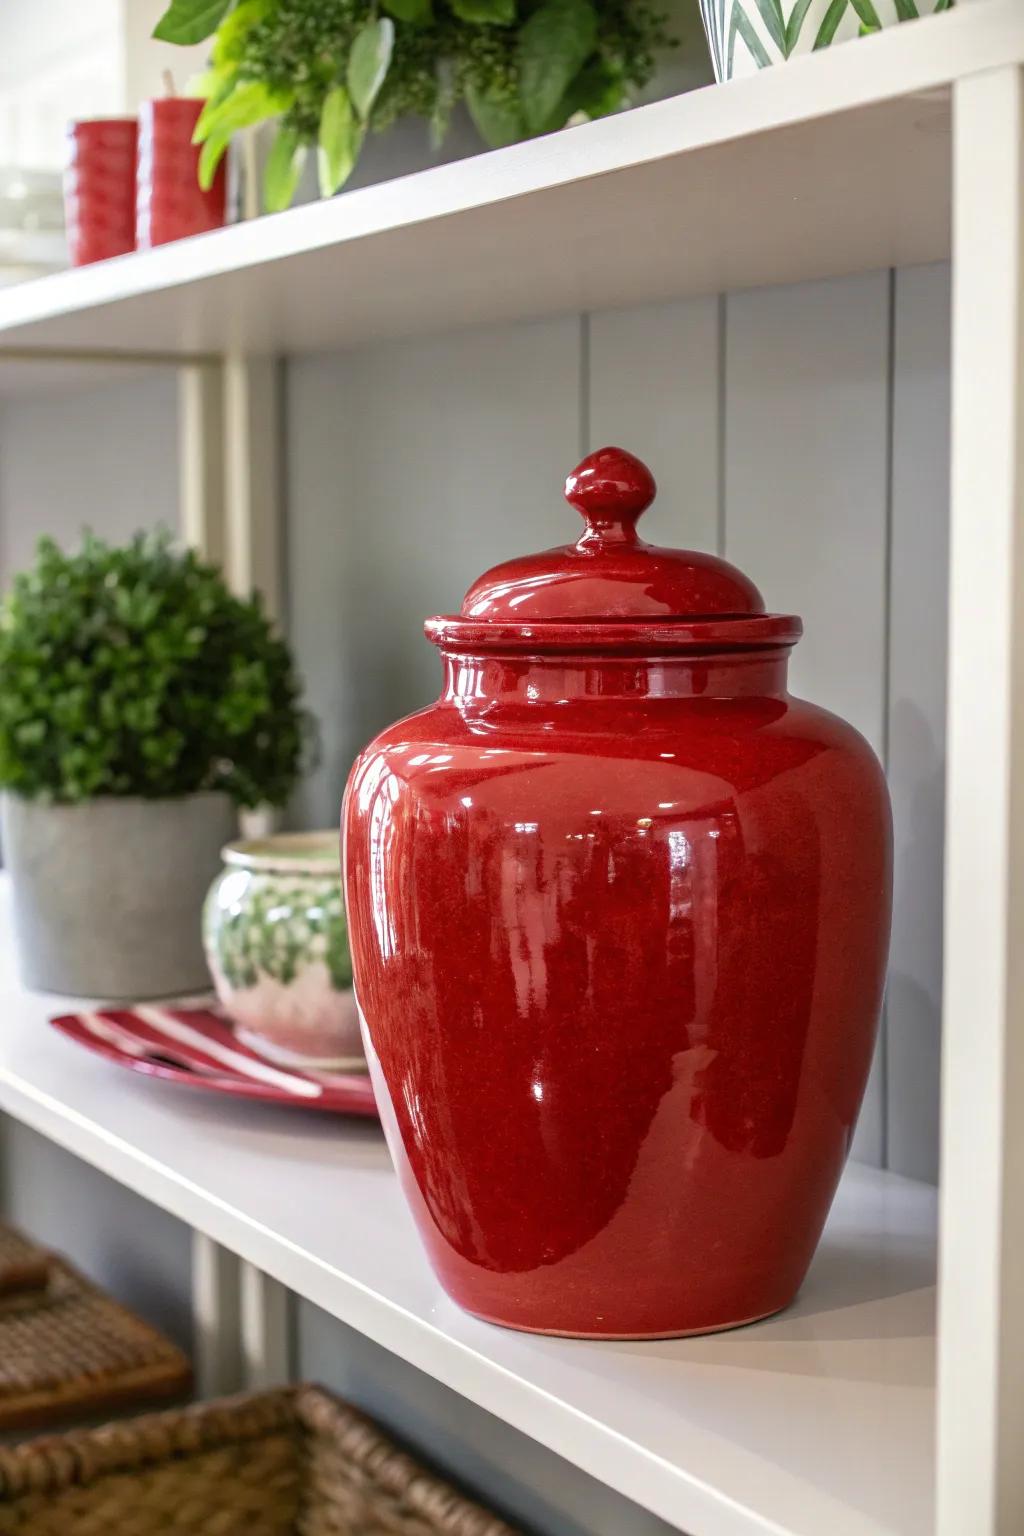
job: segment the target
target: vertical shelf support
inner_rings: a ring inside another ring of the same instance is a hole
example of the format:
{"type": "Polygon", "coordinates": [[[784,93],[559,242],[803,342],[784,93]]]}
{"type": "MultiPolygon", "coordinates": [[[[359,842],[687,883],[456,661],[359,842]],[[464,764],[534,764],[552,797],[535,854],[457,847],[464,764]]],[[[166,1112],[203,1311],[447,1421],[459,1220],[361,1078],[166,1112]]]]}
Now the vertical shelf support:
{"type": "MultiPolygon", "coordinates": [[[[270,619],[284,624],[283,533],[281,510],[281,367],[277,358],[230,355],[219,361],[191,363],[179,369],[180,524],[185,541],[222,569],[230,589],[245,597],[258,590],[270,619]]],[[[263,836],[274,829],[277,814],[267,807],[243,813],[242,825],[245,836],[263,836]]]]}
{"type": "Polygon", "coordinates": [[[245,1383],[248,1388],[257,1390],[287,1384],[291,1379],[291,1297],[286,1288],[250,1263],[242,1262],[240,1267],[241,1337],[245,1383]]]}
{"type": "Polygon", "coordinates": [[[239,1334],[240,1308],[239,1302],[240,1262],[236,1256],[202,1233],[192,1231],[192,1281],[193,1353],[196,1393],[202,1398],[232,1393],[240,1389],[243,1383],[242,1359],[239,1334]]]}
{"type": "Polygon", "coordinates": [[[223,566],[226,556],[224,477],[224,446],[223,370],[218,362],[188,364],[178,370],[180,519],[183,540],[213,563],[223,566]]]}
{"type": "Polygon", "coordinates": [[[1024,1529],[1024,1117],[1024,674],[1024,71],[1008,66],[965,79],[954,87],[953,410],[941,1213],[937,1526],[939,1536],[1009,1536],[1024,1529]]]}
{"type": "Polygon", "coordinates": [[[181,526],[184,540],[223,568],[230,587],[241,595],[261,591],[268,614],[280,622],[283,608],[280,419],[281,402],[280,365],[276,359],[229,356],[221,362],[191,363],[179,369],[179,441],[181,526]]]}
{"type": "Polygon", "coordinates": [[[236,1392],[245,1387],[256,1390],[288,1383],[292,1375],[292,1325],[291,1296],[285,1287],[200,1232],[192,1231],[192,1255],[193,1352],[197,1395],[204,1398],[236,1392]]]}
{"type": "Polygon", "coordinates": [[[283,606],[281,501],[280,488],[280,365],[275,358],[226,357],[223,372],[223,432],[226,547],[225,568],[229,584],[239,594],[261,591],[268,614],[280,622],[283,606]]]}
{"type": "MultiPolygon", "coordinates": [[[[276,359],[229,356],[221,362],[193,363],[179,369],[179,443],[181,527],[184,540],[223,569],[231,589],[243,595],[259,589],[270,617],[280,621],[282,613],[280,486],[280,370],[276,359]]],[[[192,1233],[192,1285],[197,1391],[204,1396],[281,1384],[289,1380],[292,1361],[290,1295],[280,1284],[196,1231],[192,1233]]]]}

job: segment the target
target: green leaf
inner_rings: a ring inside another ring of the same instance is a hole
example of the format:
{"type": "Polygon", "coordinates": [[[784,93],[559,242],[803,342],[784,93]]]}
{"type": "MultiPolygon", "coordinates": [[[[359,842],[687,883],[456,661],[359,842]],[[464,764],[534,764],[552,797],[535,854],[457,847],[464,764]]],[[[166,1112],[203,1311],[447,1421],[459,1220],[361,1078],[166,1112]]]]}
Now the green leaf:
{"type": "Polygon", "coordinates": [[[231,138],[230,131],[211,135],[203,144],[198,163],[198,180],[202,191],[209,191],[213,184],[220,163],[228,149],[231,138]]]}
{"type": "Polygon", "coordinates": [[[214,67],[220,69],[238,64],[243,56],[248,34],[254,25],[265,17],[271,8],[272,0],[242,0],[224,19],[218,28],[212,44],[211,61],[214,67]]]}
{"type": "Polygon", "coordinates": [[[231,7],[232,0],[173,0],[155,27],[152,36],[157,39],[178,45],[189,45],[202,42],[212,34],[231,7]]]}
{"type": "Polygon", "coordinates": [[[186,80],[183,93],[189,97],[206,101],[225,91],[231,80],[223,76],[220,71],[211,68],[190,75],[186,80]]]}
{"type": "Polygon", "coordinates": [[[455,74],[452,60],[442,57],[436,64],[436,93],[430,119],[430,138],[431,146],[436,152],[443,143],[447,133],[455,100],[455,74]]]}
{"type": "Polygon", "coordinates": [[[278,131],[264,168],[264,204],[267,212],[277,212],[287,208],[290,204],[304,167],[308,146],[299,142],[298,136],[292,128],[282,127],[278,131]]]}
{"type": "Polygon", "coordinates": [[[336,85],[326,94],[320,120],[318,150],[319,185],[322,196],[332,196],[351,174],[357,159],[361,141],[361,131],[357,122],[348,93],[342,85],[336,85]]]}
{"type": "Polygon", "coordinates": [[[790,14],[786,30],[785,47],[784,51],[787,58],[791,55],[799,39],[804,20],[812,0],[798,0],[790,14]]]}
{"type": "Polygon", "coordinates": [[[416,25],[424,25],[433,19],[432,0],[382,0],[384,9],[398,19],[416,25]]]}
{"type": "Polygon", "coordinates": [[[220,162],[235,134],[269,118],[277,117],[289,107],[292,99],[288,93],[270,90],[263,82],[247,82],[236,86],[222,99],[212,98],[200,114],[193,135],[193,143],[204,143],[199,163],[199,183],[204,190],[209,190],[220,162]]]}
{"type": "Polygon", "coordinates": [[[898,21],[901,22],[914,19],[919,19],[919,14],[915,0],[895,0],[895,8],[898,21]]]}
{"type": "Polygon", "coordinates": [[[471,23],[505,25],[510,25],[516,20],[516,11],[515,0],[450,0],[452,11],[460,18],[471,23]]]}
{"type": "MultiPolygon", "coordinates": [[[[729,35],[728,54],[728,75],[732,76],[736,37],[740,36],[760,69],[770,65],[771,59],[746,14],[737,4],[733,9],[729,35]]],[[[840,0],[841,5],[845,5],[846,0],[840,0]]]]}
{"type": "Polygon", "coordinates": [[[572,82],[560,107],[558,115],[562,117],[562,123],[552,126],[561,126],[578,112],[593,120],[611,114],[622,106],[625,99],[625,82],[620,68],[609,60],[598,57],[588,62],[572,82]]]}
{"type": "Polygon", "coordinates": [[[595,57],[577,75],[551,115],[542,126],[540,132],[549,133],[561,129],[575,116],[599,117],[617,109],[624,99],[625,91],[621,71],[607,60],[595,57]]]}
{"type": "Polygon", "coordinates": [[[360,119],[366,121],[386,76],[392,55],[395,30],[393,21],[386,16],[370,22],[355,36],[350,52],[347,71],[348,95],[360,119]]]}
{"type": "Polygon", "coordinates": [[[778,50],[785,55],[786,47],[786,26],[781,7],[781,0],[756,0],[758,10],[769,34],[778,50]]]}
{"type": "Polygon", "coordinates": [[[200,115],[193,133],[193,143],[204,143],[208,138],[224,135],[228,136],[271,117],[280,115],[291,103],[291,97],[283,92],[270,90],[263,82],[253,81],[236,85],[222,98],[213,97],[207,102],[200,115]]]}
{"type": "Polygon", "coordinates": [[[493,96],[479,91],[474,85],[468,84],[465,91],[466,103],[474,124],[484,141],[495,149],[518,141],[528,136],[517,101],[513,98],[493,96]]]}
{"type": "Polygon", "coordinates": [[[861,23],[861,34],[881,30],[882,24],[871,0],[851,0],[852,5],[861,23]]]}
{"type": "Polygon", "coordinates": [[[832,0],[821,23],[813,47],[815,51],[831,44],[847,7],[848,0],[832,0]]]}
{"type": "Polygon", "coordinates": [[[555,111],[561,99],[593,49],[597,34],[597,16],[589,0],[547,0],[521,28],[519,40],[520,91],[526,126],[533,132],[540,132],[555,111]]]}

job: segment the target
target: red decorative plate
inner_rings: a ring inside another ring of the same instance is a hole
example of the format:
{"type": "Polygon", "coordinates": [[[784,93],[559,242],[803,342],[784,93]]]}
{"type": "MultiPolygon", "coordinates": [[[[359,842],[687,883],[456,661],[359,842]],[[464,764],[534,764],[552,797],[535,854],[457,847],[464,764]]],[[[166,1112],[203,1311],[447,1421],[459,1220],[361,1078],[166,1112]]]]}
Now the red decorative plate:
{"type": "Polygon", "coordinates": [[[301,1106],[306,1108],[374,1117],[377,1113],[369,1076],[359,1073],[302,1072],[272,1064],[237,1040],[225,1018],[212,1009],[139,1003],[132,1009],[103,1008],[60,1016],[49,1020],[61,1033],[98,1054],[142,1074],[229,1095],[301,1106]]]}

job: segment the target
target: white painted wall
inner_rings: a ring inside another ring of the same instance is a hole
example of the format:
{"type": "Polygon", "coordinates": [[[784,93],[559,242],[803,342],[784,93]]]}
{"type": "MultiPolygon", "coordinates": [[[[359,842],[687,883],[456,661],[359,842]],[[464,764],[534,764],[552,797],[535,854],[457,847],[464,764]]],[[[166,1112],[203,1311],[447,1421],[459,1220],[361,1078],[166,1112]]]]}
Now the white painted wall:
{"type": "Polygon", "coordinates": [[[69,117],[109,114],[120,109],[117,30],[120,0],[7,0],[0,8],[0,163],[54,171],[62,166],[64,125],[69,117]]]}
{"type": "Polygon", "coordinates": [[[4,0],[0,7],[0,166],[13,165],[40,170],[59,170],[63,164],[65,123],[72,118],[132,113],[143,98],[163,93],[162,70],[171,69],[179,88],[205,63],[207,47],[183,49],[152,41],[151,31],[166,7],[166,0],[4,0]]]}
{"type": "Polygon", "coordinates": [[[134,112],[142,100],[165,94],[164,71],[169,71],[178,93],[184,92],[191,77],[205,68],[209,57],[209,45],[205,43],[186,48],[153,40],[152,30],[167,8],[168,0],[118,0],[118,62],[121,109],[134,112]]]}

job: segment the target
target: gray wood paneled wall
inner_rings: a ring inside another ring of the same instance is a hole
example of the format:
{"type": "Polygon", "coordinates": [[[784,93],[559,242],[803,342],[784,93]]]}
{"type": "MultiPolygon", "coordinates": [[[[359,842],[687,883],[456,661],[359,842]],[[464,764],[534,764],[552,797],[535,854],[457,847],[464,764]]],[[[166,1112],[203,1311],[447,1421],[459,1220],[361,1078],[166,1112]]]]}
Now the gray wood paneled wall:
{"type": "MultiPolygon", "coordinates": [[[[130,367],[119,379],[107,369],[101,383],[90,383],[87,369],[78,369],[78,384],[46,388],[46,371],[52,364],[26,367],[27,393],[0,401],[0,587],[5,588],[12,575],[31,564],[37,539],[44,534],[72,544],[85,526],[114,543],[128,538],[138,530],[163,524],[174,529],[178,521],[177,388],[174,374],[165,369],[130,367]]],[[[75,373],[69,366],[60,376],[75,373]]]]}
{"type": "Polygon", "coordinates": [[[291,362],[287,379],[289,624],[324,735],[323,759],[297,799],[293,815],[306,824],[332,824],[352,755],[380,726],[436,695],[439,665],[420,628],[424,615],[456,608],[469,581],[494,560],[573,537],[574,516],[560,503],[560,482],[579,454],[606,441],[620,442],[650,460],[662,490],[644,525],[649,538],[719,549],[754,576],[772,608],[801,613],[806,636],[793,657],[792,687],[852,720],[889,769],[896,820],[896,913],[886,1014],[855,1150],[861,1158],[917,1177],[937,1178],[937,1146],[948,469],[948,268],[936,266],[470,332],[291,362]]]}

